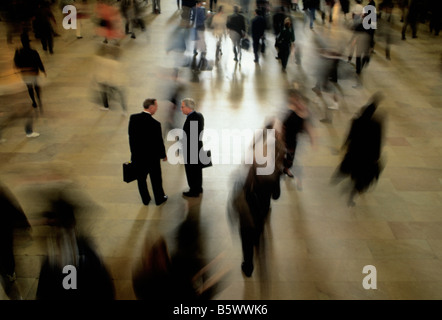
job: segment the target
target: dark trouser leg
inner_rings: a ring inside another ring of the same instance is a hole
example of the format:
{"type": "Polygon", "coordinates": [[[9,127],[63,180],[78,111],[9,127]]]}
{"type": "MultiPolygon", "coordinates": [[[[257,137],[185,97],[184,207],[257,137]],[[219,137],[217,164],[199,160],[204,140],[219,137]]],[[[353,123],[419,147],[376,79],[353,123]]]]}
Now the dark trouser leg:
{"type": "Polygon", "coordinates": [[[25,124],[25,132],[26,134],[30,134],[33,133],[33,112],[30,112],[27,116],[25,124]]]}
{"type": "Polygon", "coordinates": [[[41,89],[39,85],[38,85],[36,81],[34,84],[34,88],[38,101],[40,105],[40,108],[42,108],[41,97],[41,89]]]}
{"type": "Polygon", "coordinates": [[[13,251],[13,233],[8,231],[7,234],[2,235],[0,239],[1,240],[0,245],[0,273],[3,275],[12,275],[15,270],[15,261],[13,251]]]}
{"type": "Polygon", "coordinates": [[[165,195],[162,184],[162,177],[161,166],[160,161],[158,161],[150,165],[150,178],[156,203],[157,203],[161,202],[165,195]]]}
{"type": "Polygon", "coordinates": [[[113,89],[120,97],[121,106],[123,110],[123,111],[127,111],[126,98],[122,88],[118,88],[114,87],[113,89]]]}
{"type": "Polygon", "coordinates": [[[34,86],[31,84],[26,84],[29,95],[33,103],[33,107],[36,108],[37,106],[37,104],[35,100],[34,91],[34,86]]]}
{"type": "Polygon", "coordinates": [[[417,21],[414,21],[410,23],[412,31],[412,37],[415,38],[417,37],[417,21]]]}
{"type": "Polygon", "coordinates": [[[357,58],[356,56],[356,71],[357,75],[360,75],[361,74],[362,66],[363,66],[362,63],[362,59],[359,55],[357,58]]]}
{"type": "Polygon", "coordinates": [[[103,106],[106,108],[109,108],[109,102],[108,98],[109,92],[109,87],[107,85],[101,84],[100,83],[101,90],[101,94],[103,106]]]}
{"type": "Polygon", "coordinates": [[[186,164],[185,167],[186,175],[188,184],[190,189],[189,191],[192,193],[198,194],[202,192],[202,169],[200,165],[198,164],[186,164]]]}
{"type": "Polygon", "coordinates": [[[296,145],[293,147],[287,148],[286,156],[283,162],[284,166],[285,169],[289,169],[293,166],[295,155],[296,145]]]}
{"type": "Polygon", "coordinates": [[[45,51],[47,51],[47,41],[46,36],[44,36],[42,35],[40,40],[42,45],[42,49],[45,51]]]}
{"type": "Polygon", "coordinates": [[[147,181],[148,169],[144,168],[140,168],[142,169],[137,169],[139,170],[137,179],[138,189],[143,202],[143,203],[147,205],[150,202],[151,198],[148,190],[147,181]]]}
{"type": "Polygon", "coordinates": [[[259,39],[253,39],[253,50],[255,58],[255,62],[258,62],[259,60],[258,52],[259,50],[259,39]]]}
{"type": "Polygon", "coordinates": [[[255,235],[255,231],[252,227],[249,226],[245,227],[241,227],[240,232],[242,247],[244,265],[243,263],[243,269],[250,271],[253,270],[253,261],[254,251],[255,235]]]}
{"type": "Polygon", "coordinates": [[[49,51],[52,55],[53,51],[53,40],[52,31],[51,34],[48,35],[47,42],[49,51]]]}
{"type": "Polygon", "coordinates": [[[287,49],[283,48],[285,49],[280,49],[279,54],[279,56],[281,60],[281,64],[283,69],[285,70],[287,66],[289,55],[289,49],[287,49]]]}

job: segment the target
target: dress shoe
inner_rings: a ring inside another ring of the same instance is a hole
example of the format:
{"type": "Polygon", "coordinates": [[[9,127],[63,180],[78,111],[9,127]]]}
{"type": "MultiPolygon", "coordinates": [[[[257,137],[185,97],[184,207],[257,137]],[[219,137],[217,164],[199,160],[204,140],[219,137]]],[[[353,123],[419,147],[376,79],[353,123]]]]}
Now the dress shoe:
{"type": "Polygon", "coordinates": [[[143,200],[143,204],[147,206],[148,204],[149,206],[149,204],[151,200],[152,199],[147,199],[149,200],[144,201],[146,200],[143,200]]]}
{"type": "Polygon", "coordinates": [[[286,167],[283,171],[285,174],[291,178],[295,178],[294,177],[293,173],[288,169],[286,167]]]}
{"type": "Polygon", "coordinates": [[[249,264],[251,265],[245,263],[244,261],[241,265],[241,268],[246,277],[251,277],[251,276],[253,272],[253,268],[254,270],[253,264],[249,264]]]}
{"type": "Polygon", "coordinates": [[[157,207],[158,206],[162,204],[168,200],[168,196],[166,194],[160,201],[156,202],[157,207]]]}
{"type": "Polygon", "coordinates": [[[189,192],[183,192],[183,196],[188,197],[192,197],[196,198],[199,197],[199,193],[196,193],[188,191],[189,192]]]}

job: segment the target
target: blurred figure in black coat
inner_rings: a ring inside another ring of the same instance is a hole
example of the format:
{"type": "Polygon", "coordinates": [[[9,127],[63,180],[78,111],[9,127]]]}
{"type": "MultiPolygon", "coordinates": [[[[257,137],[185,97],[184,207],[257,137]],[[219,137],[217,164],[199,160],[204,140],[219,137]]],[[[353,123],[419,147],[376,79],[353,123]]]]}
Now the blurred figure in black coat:
{"type": "Polygon", "coordinates": [[[0,185],[0,209],[2,221],[0,224],[0,281],[4,288],[6,294],[12,299],[18,298],[16,293],[18,289],[14,287],[14,281],[16,280],[15,265],[14,251],[13,247],[15,230],[19,229],[30,230],[30,225],[19,202],[7,187],[1,184],[0,185]]]}
{"type": "Polygon", "coordinates": [[[163,236],[149,230],[144,245],[141,259],[135,262],[132,277],[134,291],[138,300],[211,300],[220,288],[220,281],[230,269],[220,267],[220,263],[225,253],[221,253],[207,264],[204,257],[204,250],[199,222],[201,199],[189,199],[187,217],[177,228],[172,247],[176,250],[170,251],[167,241],[163,236]]]}
{"type": "Polygon", "coordinates": [[[262,14],[261,10],[255,8],[255,16],[251,22],[251,31],[253,42],[253,52],[255,57],[254,62],[257,63],[259,62],[259,48],[263,54],[265,51],[265,37],[266,23],[265,19],[262,14]]]}
{"type": "MultiPolygon", "coordinates": [[[[234,185],[229,198],[228,215],[232,225],[238,225],[242,244],[243,261],[241,265],[242,270],[246,277],[251,277],[254,269],[254,250],[257,249],[257,253],[261,256],[261,267],[264,267],[263,251],[263,232],[269,216],[271,208],[271,200],[277,200],[280,196],[280,179],[282,171],[285,146],[281,138],[281,134],[275,130],[275,141],[268,140],[268,132],[265,131],[261,138],[264,145],[273,144],[272,149],[275,151],[273,160],[275,165],[272,174],[262,175],[258,174],[257,170],[259,166],[255,161],[252,165],[248,165],[241,171],[235,175],[234,185]]],[[[266,129],[271,129],[275,128],[274,122],[266,126],[266,129]]]]}
{"type": "Polygon", "coordinates": [[[346,177],[350,177],[352,181],[352,189],[348,201],[348,206],[355,206],[355,196],[364,192],[376,181],[377,181],[382,170],[381,157],[383,127],[381,119],[374,114],[382,98],[381,93],[376,93],[366,106],[362,107],[360,115],[353,120],[346,140],[342,148],[346,150],[345,156],[332,178],[332,183],[336,184],[346,177]]]}
{"type": "Polygon", "coordinates": [[[80,208],[75,204],[70,202],[63,193],[55,194],[53,198],[47,198],[51,205],[48,211],[43,214],[51,228],[51,232],[48,238],[48,254],[42,265],[40,273],[38,286],[36,296],[37,300],[110,300],[114,299],[114,288],[111,276],[101,259],[94,249],[91,242],[85,237],[77,232],[77,223],[76,214],[80,208]],[[63,269],[68,265],[76,268],[76,283],[69,282],[76,289],[65,289],[66,277],[71,276],[72,272],[67,272],[63,269]]]}

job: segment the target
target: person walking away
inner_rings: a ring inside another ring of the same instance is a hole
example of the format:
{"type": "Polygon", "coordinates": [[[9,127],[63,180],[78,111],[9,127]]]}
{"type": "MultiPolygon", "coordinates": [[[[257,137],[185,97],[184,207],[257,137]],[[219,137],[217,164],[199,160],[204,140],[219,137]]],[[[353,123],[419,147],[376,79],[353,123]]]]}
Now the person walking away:
{"type": "Polygon", "coordinates": [[[220,57],[221,54],[222,56],[222,48],[221,50],[222,43],[222,39],[225,37],[226,33],[226,23],[227,18],[224,11],[224,7],[222,5],[218,7],[217,11],[213,17],[211,22],[211,26],[213,30],[213,35],[215,36],[216,40],[216,52],[215,56],[218,61],[220,57]]]}
{"type": "Polygon", "coordinates": [[[259,50],[263,53],[265,52],[265,37],[266,23],[265,19],[262,15],[262,13],[259,9],[255,9],[255,16],[252,20],[251,25],[251,30],[253,45],[253,50],[255,59],[254,60],[255,63],[259,63],[259,50]]]}
{"type": "Polygon", "coordinates": [[[355,196],[365,193],[373,183],[378,180],[383,166],[381,160],[381,156],[383,129],[382,120],[375,113],[382,98],[382,94],[376,93],[370,100],[367,105],[363,106],[359,114],[352,120],[350,128],[342,148],[345,152],[343,159],[333,175],[331,181],[334,186],[347,177],[351,178],[352,188],[346,205],[351,207],[355,206],[355,196]]]}
{"type": "Polygon", "coordinates": [[[201,59],[205,57],[207,50],[205,39],[205,29],[206,11],[204,7],[202,7],[202,1],[197,1],[196,6],[192,8],[191,13],[190,20],[193,27],[192,32],[192,36],[195,43],[194,50],[194,56],[196,56],[200,51],[201,55],[201,59]]]}
{"type": "Polygon", "coordinates": [[[240,43],[241,39],[245,36],[246,32],[246,22],[244,16],[240,14],[238,6],[234,6],[234,13],[228,16],[226,26],[229,32],[232,43],[234,55],[234,61],[236,62],[241,61],[242,54],[241,53],[241,48],[240,43]]]}
{"type": "Polygon", "coordinates": [[[293,165],[298,141],[298,135],[304,131],[308,134],[312,146],[316,146],[316,141],[311,122],[311,116],[307,106],[307,100],[297,89],[290,89],[288,93],[288,110],[283,120],[283,137],[286,148],[286,156],[285,154],[283,173],[289,177],[294,179],[295,175],[290,170],[293,165]]]}
{"type": "Polygon", "coordinates": [[[28,90],[29,95],[32,101],[32,107],[36,109],[39,107],[41,114],[43,111],[43,107],[41,99],[41,89],[38,80],[39,73],[43,72],[47,77],[45,69],[39,54],[36,50],[32,49],[30,45],[30,41],[29,37],[27,33],[22,33],[21,38],[22,48],[16,49],[14,56],[14,63],[15,67],[19,69],[22,78],[28,90]],[[37,100],[35,99],[35,95],[37,96],[37,100]]]}

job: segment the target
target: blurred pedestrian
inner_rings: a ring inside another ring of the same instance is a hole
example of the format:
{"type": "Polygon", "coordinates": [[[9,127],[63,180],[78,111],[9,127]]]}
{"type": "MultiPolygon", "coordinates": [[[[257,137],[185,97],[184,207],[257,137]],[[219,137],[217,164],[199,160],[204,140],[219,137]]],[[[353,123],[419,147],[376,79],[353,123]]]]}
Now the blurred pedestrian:
{"type": "Polygon", "coordinates": [[[253,43],[254,61],[255,63],[259,63],[259,52],[265,53],[265,38],[266,22],[264,16],[263,18],[262,12],[258,9],[255,10],[255,15],[251,22],[251,31],[253,43]]]}
{"type": "Polygon", "coordinates": [[[145,26],[144,22],[140,17],[140,13],[141,9],[138,1],[134,0],[121,0],[120,6],[122,14],[126,21],[125,24],[125,33],[131,35],[131,38],[135,39],[136,37],[135,32],[135,28],[139,26],[143,32],[145,30],[145,26]]]}
{"type": "Polygon", "coordinates": [[[387,60],[391,60],[391,45],[394,44],[394,23],[395,25],[394,17],[392,13],[394,6],[392,0],[384,0],[379,7],[381,12],[379,16],[377,25],[378,27],[377,34],[379,34],[379,37],[385,41],[385,54],[387,60]]]}
{"type": "Polygon", "coordinates": [[[52,24],[56,24],[55,18],[51,10],[50,3],[44,2],[39,4],[36,14],[33,21],[33,26],[35,37],[41,41],[42,47],[44,51],[49,51],[50,54],[53,54],[53,43],[54,32],[52,24]]]}
{"type": "Polygon", "coordinates": [[[195,7],[197,1],[195,0],[182,0],[181,10],[181,19],[180,26],[184,28],[190,28],[191,26],[191,20],[190,22],[191,12],[192,8],[195,7]]]}
{"type": "Polygon", "coordinates": [[[120,60],[122,50],[119,46],[107,45],[102,45],[96,56],[94,65],[95,69],[93,76],[94,81],[98,88],[101,97],[102,105],[101,110],[108,111],[110,107],[109,102],[116,95],[122,109],[122,113],[125,117],[127,115],[127,111],[125,91],[126,80],[125,73],[122,69],[122,66],[120,60]]]}
{"type": "Polygon", "coordinates": [[[31,228],[30,224],[18,200],[7,186],[0,182],[0,206],[2,215],[1,217],[2,221],[0,224],[0,281],[7,295],[12,299],[21,299],[18,290],[15,286],[14,283],[16,279],[14,249],[14,235],[17,230],[24,230],[29,232],[31,228]]]}
{"type": "MultiPolygon", "coordinates": [[[[311,115],[307,107],[307,99],[298,89],[290,89],[288,92],[288,110],[283,120],[283,138],[285,143],[286,151],[283,173],[292,178],[296,177],[290,170],[293,165],[295,158],[295,154],[298,142],[299,134],[306,132],[310,139],[312,146],[316,145],[315,135],[313,131],[311,115]]],[[[298,183],[302,183],[299,180],[298,183]]]]}
{"type": "Polygon", "coordinates": [[[203,2],[198,0],[194,6],[191,11],[190,20],[193,28],[192,31],[192,38],[195,44],[193,52],[195,57],[199,53],[201,53],[201,58],[205,58],[207,50],[205,38],[206,11],[204,7],[202,6],[203,2]]]}
{"type": "Polygon", "coordinates": [[[409,25],[410,25],[412,32],[412,38],[417,38],[418,23],[419,21],[420,16],[419,16],[422,9],[422,3],[418,0],[408,0],[408,5],[405,9],[405,14],[403,26],[402,31],[402,40],[406,40],[406,32],[409,25]]]}
{"type": "Polygon", "coordinates": [[[97,0],[96,7],[96,16],[98,23],[96,30],[96,32],[99,36],[104,37],[104,43],[108,43],[108,41],[114,41],[117,46],[123,37],[124,39],[124,34],[123,30],[124,28],[119,8],[111,4],[104,0],[97,0]]]}
{"type": "Polygon", "coordinates": [[[344,15],[344,20],[347,20],[347,14],[349,13],[350,9],[350,0],[339,0],[341,8],[341,10],[344,15]]]}
{"type": "MultiPolygon", "coordinates": [[[[265,262],[265,250],[263,250],[264,242],[263,234],[271,209],[271,200],[277,200],[280,196],[280,178],[282,170],[282,164],[284,153],[284,144],[280,139],[279,133],[275,133],[274,149],[275,153],[274,162],[274,169],[271,174],[261,175],[256,172],[259,166],[254,157],[254,163],[243,168],[242,171],[235,173],[234,184],[229,197],[228,216],[232,224],[239,227],[242,248],[243,260],[241,266],[242,271],[246,277],[251,277],[254,270],[254,251],[260,257],[262,262],[265,262]]],[[[261,138],[265,149],[268,143],[272,143],[268,138],[267,130],[261,138]]],[[[275,129],[274,124],[270,124],[266,129],[275,129]]]]}
{"type": "Polygon", "coordinates": [[[128,134],[129,132],[129,142],[131,154],[131,160],[134,164],[137,171],[137,180],[139,192],[144,205],[148,205],[151,200],[146,179],[149,174],[156,204],[158,206],[166,202],[168,198],[163,189],[161,167],[160,159],[167,162],[167,157],[163,140],[163,135],[160,122],[154,119],[153,116],[156,112],[158,108],[158,103],[156,99],[146,99],[143,103],[143,112],[130,115],[128,134]]]}
{"type": "Polygon", "coordinates": [[[309,23],[310,29],[313,29],[314,25],[314,21],[316,20],[316,12],[319,8],[319,0],[303,0],[303,6],[304,10],[308,16],[310,21],[309,23]]]}
{"type": "Polygon", "coordinates": [[[38,76],[40,72],[43,72],[46,77],[46,72],[40,56],[36,50],[32,49],[30,45],[30,41],[29,37],[27,33],[22,33],[21,38],[22,48],[16,49],[14,56],[14,63],[15,67],[19,69],[21,76],[27,87],[29,95],[32,101],[32,107],[35,108],[39,107],[42,114],[43,108],[41,98],[41,89],[38,82],[38,76]],[[37,96],[38,104],[35,98],[35,94],[37,96]]]}
{"type": "Polygon", "coordinates": [[[84,20],[90,18],[89,7],[87,0],[74,0],[74,4],[76,8],[77,12],[77,21],[76,27],[77,25],[76,31],[76,35],[77,39],[82,39],[83,37],[82,33],[83,29],[83,22],[84,20]]]}
{"type": "Polygon", "coordinates": [[[295,45],[295,36],[290,17],[286,17],[284,21],[284,25],[279,35],[277,36],[275,45],[278,51],[278,56],[281,62],[282,70],[285,73],[289,59],[290,54],[293,53],[294,55],[295,45]]]}
{"type": "Polygon", "coordinates": [[[347,177],[351,178],[352,186],[347,203],[350,207],[355,206],[355,197],[365,192],[374,182],[378,180],[383,166],[381,162],[381,155],[383,131],[382,119],[376,116],[375,112],[382,98],[381,93],[376,93],[370,100],[367,105],[362,107],[359,114],[353,119],[347,137],[341,149],[346,152],[340,164],[336,170],[332,178],[332,183],[337,184],[347,177]]]}
{"type": "Polygon", "coordinates": [[[224,8],[221,4],[218,8],[211,21],[211,26],[213,30],[213,35],[215,36],[216,40],[216,51],[215,56],[218,61],[219,59],[222,54],[222,40],[226,35],[226,25],[227,19],[226,15],[224,11],[224,8]]]}
{"type": "Polygon", "coordinates": [[[354,53],[356,56],[356,84],[352,87],[357,88],[362,87],[362,74],[363,68],[368,66],[372,52],[371,47],[371,29],[365,29],[362,21],[354,27],[354,31],[352,37],[350,41],[350,53],[348,57],[348,61],[349,63],[352,59],[354,53]]]}
{"type": "Polygon", "coordinates": [[[49,210],[43,213],[48,225],[51,227],[48,238],[48,253],[41,267],[36,296],[36,300],[113,300],[115,296],[113,281],[105,265],[89,240],[84,235],[77,233],[77,220],[76,215],[78,208],[78,204],[72,202],[62,194],[52,199],[47,199],[49,203],[49,210]]]}
{"type": "Polygon", "coordinates": [[[234,56],[234,61],[236,62],[241,61],[241,57],[242,57],[240,41],[246,34],[246,24],[245,17],[241,14],[238,6],[234,6],[234,12],[230,15],[227,18],[226,26],[229,32],[229,35],[231,39],[233,48],[234,56]]]}

